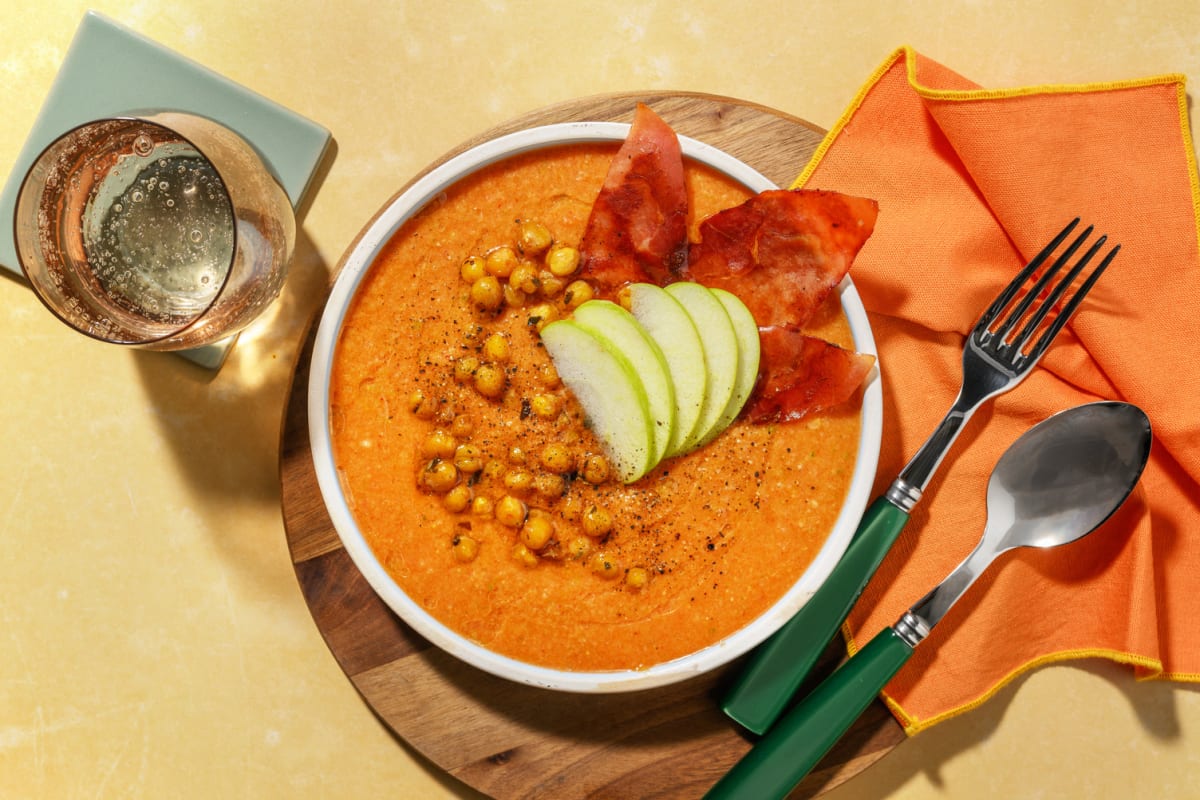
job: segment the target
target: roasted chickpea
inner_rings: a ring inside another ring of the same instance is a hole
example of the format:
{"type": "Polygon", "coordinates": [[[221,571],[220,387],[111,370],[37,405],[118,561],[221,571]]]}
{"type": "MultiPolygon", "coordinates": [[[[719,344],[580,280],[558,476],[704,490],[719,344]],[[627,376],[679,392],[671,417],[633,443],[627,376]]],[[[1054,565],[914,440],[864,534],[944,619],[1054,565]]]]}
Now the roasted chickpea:
{"type": "Polygon", "coordinates": [[[567,544],[566,552],[569,557],[575,560],[580,560],[587,557],[591,553],[592,547],[592,542],[587,538],[582,536],[573,537],[567,544]]]}
{"type": "Polygon", "coordinates": [[[592,287],[585,281],[581,280],[577,280],[570,283],[566,288],[564,294],[564,301],[569,308],[573,309],[592,299],[594,294],[592,287]]]}
{"type": "Polygon", "coordinates": [[[462,383],[469,383],[473,381],[475,373],[480,364],[479,359],[473,356],[465,356],[455,360],[454,373],[454,377],[457,382],[462,383]]]}
{"type": "Polygon", "coordinates": [[[618,305],[627,310],[631,310],[631,290],[629,286],[625,286],[618,291],[617,300],[618,305]]]}
{"type": "Polygon", "coordinates": [[[438,408],[434,418],[437,422],[446,427],[450,426],[456,416],[456,409],[453,402],[442,401],[438,404],[438,408]]]}
{"type": "Polygon", "coordinates": [[[502,289],[503,302],[513,308],[519,308],[525,305],[527,298],[524,292],[517,288],[505,283],[502,289]]]}
{"type": "Polygon", "coordinates": [[[530,402],[530,407],[534,414],[541,418],[550,419],[555,417],[560,413],[562,405],[561,399],[557,395],[542,393],[534,395],[530,402]]]}
{"type": "Polygon", "coordinates": [[[456,447],[453,453],[453,462],[456,468],[462,472],[472,474],[483,470],[483,456],[479,448],[469,444],[463,444],[456,447]]]}
{"type": "Polygon", "coordinates": [[[506,298],[500,283],[493,275],[485,275],[472,283],[470,291],[470,299],[480,310],[491,311],[497,311],[506,298]]]}
{"type": "Polygon", "coordinates": [[[418,389],[413,392],[410,396],[408,406],[411,412],[420,419],[428,420],[433,418],[438,409],[438,403],[434,399],[427,396],[423,391],[418,389]]]}
{"type": "Polygon", "coordinates": [[[508,452],[508,460],[511,464],[518,465],[524,465],[527,461],[527,455],[521,447],[513,445],[508,452]]]}
{"type": "Polygon", "coordinates": [[[520,261],[515,250],[510,245],[502,245],[491,250],[486,254],[485,261],[486,271],[493,276],[507,278],[520,261]]]}
{"type": "Polygon", "coordinates": [[[422,453],[425,457],[447,459],[451,457],[454,453],[457,443],[452,435],[442,430],[435,430],[428,435],[422,445],[422,453]]]}
{"type": "Polygon", "coordinates": [[[472,492],[469,486],[463,484],[459,484],[447,492],[443,499],[443,503],[448,510],[454,513],[459,513],[464,511],[471,505],[472,499],[472,492]]]}
{"type": "Polygon", "coordinates": [[[526,295],[536,294],[540,289],[540,285],[537,268],[529,262],[522,262],[513,269],[508,279],[508,285],[526,295]]]}
{"type": "Polygon", "coordinates": [[[593,505],[582,514],[582,526],[585,533],[594,538],[599,538],[607,534],[612,530],[613,522],[611,514],[605,509],[593,505]]]}
{"type": "Polygon", "coordinates": [[[574,467],[574,459],[569,449],[561,443],[550,443],[543,448],[540,457],[541,465],[549,471],[557,473],[567,473],[574,467]]]}
{"type": "Polygon", "coordinates": [[[528,324],[540,332],[549,323],[555,321],[558,317],[558,312],[554,306],[547,304],[541,304],[528,310],[528,324]]]}
{"type": "Polygon", "coordinates": [[[538,274],[539,289],[542,296],[546,298],[554,298],[560,295],[564,290],[567,282],[562,278],[555,276],[548,270],[541,270],[538,274]]]}
{"type": "Polygon", "coordinates": [[[483,517],[489,517],[493,516],[494,510],[494,504],[490,497],[480,495],[473,498],[471,505],[471,513],[476,516],[483,517]]]}
{"type": "Polygon", "coordinates": [[[525,255],[537,255],[547,250],[550,246],[553,240],[550,230],[542,223],[530,220],[524,220],[519,224],[518,235],[518,247],[525,255]]]}
{"type": "Polygon", "coordinates": [[[465,282],[473,284],[477,280],[486,274],[486,260],[478,256],[470,256],[463,261],[460,267],[460,276],[465,282]]]}
{"type": "Polygon", "coordinates": [[[561,381],[555,367],[552,362],[546,362],[539,367],[537,371],[537,379],[546,389],[554,389],[561,385],[561,381]]]}
{"type": "Polygon", "coordinates": [[[554,499],[562,496],[566,487],[566,483],[562,475],[550,473],[540,473],[534,477],[532,488],[535,493],[547,499],[554,499]]]}
{"type": "Polygon", "coordinates": [[[522,468],[515,468],[508,471],[504,477],[504,485],[509,491],[521,493],[527,492],[532,488],[534,475],[530,471],[522,468]]]}
{"type": "Polygon", "coordinates": [[[593,572],[603,578],[611,580],[617,578],[620,573],[619,565],[615,559],[603,552],[598,552],[590,559],[590,566],[593,572]]]}
{"type": "Polygon", "coordinates": [[[507,469],[504,463],[497,459],[490,459],[484,464],[483,474],[485,478],[492,479],[499,479],[503,476],[507,469]]]}
{"type": "Polygon", "coordinates": [[[581,472],[581,476],[589,483],[596,485],[603,483],[609,479],[610,475],[610,468],[607,460],[604,456],[595,454],[590,454],[585,459],[581,472]]]}
{"type": "Polygon", "coordinates": [[[470,437],[474,431],[474,423],[470,416],[463,414],[458,414],[451,423],[451,434],[457,438],[462,439],[470,437]]]}
{"type": "Polygon", "coordinates": [[[641,589],[645,587],[649,580],[649,574],[646,569],[639,567],[633,567],[626,572],[625,581],[626,585],[633,589],[641,589]]]}
{"type": "Polygon", "coordinates": [[[495,518],[502,524],[511,528],[519,528],[525,521],[527,514],[527,508],[524,502],[511,495],[504,495],[495,505],[495,518]]]}
{"type": "Polygon", "coordinates": [[[433,459],[425,468],[422,473],[422,483],[431,490],[438,493],[445,493],[451,490],[458,482],[458,471],[452,463],[439,459],[433,459]]]}
{"type": "Polygon", "coordinates": [[[479,549],[479,543],[471,537],[464,534],[458,534],[452,538],[452,551],[456,559],[462,563],[468,563],[472,561],[477,557],[479,549]]]}
{"type": "Polygon", "coordinates": [[[511,350],[509,342],[506,336],[500,333],[493,333],[487,337],[483,345],[483,355],[490,360],[494,362],[504,363],[509,360],[511,354],[511,350]]]}
{"type": "Polygon", "coordinates": [[[519,537],[520,541],[530,549],[536,551],[540,551],[548,544],[554,533],[554,526],[550,519],[545,516],[531,514],[525,521],[520,530],[519,537]]]}
{"type": "Polygon", "coordinates": [[[564,519],[570,522],[577,522],[582,518],[584,510],[584,503],[577,494],[571,494],[566,499],[562,505],[561,514],[564,519]]]}
{"type": "Polygon", "coordinates": [[[560,277],[565,277],[571,275],[577,270],[580,259],[580,252],[574,247],[562,245],[558,245],[551,248],[545,258],[546,266],[553,275],[560,277]]]}
{"type": "Polygon", "coordinates": [[[506,377],[503,369],[491,364],[482,364],[476,371],[473,379],[475,388],[481,395],[490,398],[497,398],[504,393],[506,386],[506,377]]]}
{"type": "Polygon", "coordinates": [[[524,544],[518,541],[513,547],[511,551],[512,557],[519,563],[528,568],[536,567],[539,561],[537,555],[524,544]]]}

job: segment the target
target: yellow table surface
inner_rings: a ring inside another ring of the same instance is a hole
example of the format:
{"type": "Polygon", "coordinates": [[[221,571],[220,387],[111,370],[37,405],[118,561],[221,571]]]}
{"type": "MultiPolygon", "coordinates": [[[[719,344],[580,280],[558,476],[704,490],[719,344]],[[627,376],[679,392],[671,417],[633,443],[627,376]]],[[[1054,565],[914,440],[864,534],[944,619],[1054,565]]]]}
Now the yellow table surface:
{"type": "MultiPolygon", "coordinates": [[[[326,648],[304,604],[289,558],[281,519],[277,457],[282,409],[299,340],[343,251],[367,218],[420,168],[462,140],[520,113],[581,95],[640,89],[688,90],[730,95],[773,106],[829,128],[872,71],[898,45],[907,44],[988,87],[1112,80],[1179,71],[1200,82],[1200,5],[1193,0],[1037,2],[661,2],[626,0],[594,4],[501,0],[429,3],[352,0],[98,0],[89,6],[330,128],[338,144],[338,158],[303,222],[296,262],[281,301],[244,338],[215,377],[173,356],[133,352],[92,342],[55,322],[22,284],[0,277],[0,567],[0,798],[475,797],[391,736],[358,697],[326,648]]],[[[1131,798],[1200,796],[1200,693],[1192,686],[1135,682],[1126,668],[1082,662],[1037,670],[977,710],[911,739],[867,772],[832,792],[829,798],[1131,798]]],[[[6,178],[88,3],[4,1],[0,27],[0,181],[6,178]]]]}

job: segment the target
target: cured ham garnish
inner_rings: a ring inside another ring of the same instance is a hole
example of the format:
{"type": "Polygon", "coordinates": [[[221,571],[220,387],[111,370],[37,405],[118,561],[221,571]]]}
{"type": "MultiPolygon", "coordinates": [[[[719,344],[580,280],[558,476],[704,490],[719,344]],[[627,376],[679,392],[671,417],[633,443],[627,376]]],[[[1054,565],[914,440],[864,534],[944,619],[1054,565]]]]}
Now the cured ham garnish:
{"type": "Polygon", "coordinates": [[[638,104],[628,137],[616,155],[592,209],[580,246],[582,276],[593,282],[603,295],[611,295],[622,286],[636,282],[667,284],[686,263],[688,248],[687,233],[688,201],[680,143],[674,130],[644,104],[638,104]]]}
{"type": "Polygon", "coordinates": [[[708,286],[726,289],[739,297],[751,311],[760,327],[779,326],[802,327],[846,274],[858,252],[873,230],[878,210],[876,201],[828,191],[798,190],[772,190],[760,193],[741,205],[714,214],[699,225],[701,241],[692,245],[686,278],[708,286]]]}
{"type": "Polygon", "coordinates": [[[874,363],[874,357],[851,352],[800,332],[847,273],[856,255],[873,231],[878,211],[877,202],[826,190],[773,190],[762,192],[738,206],[714,214],[699,225],[700,242],[688,243],[688,200],[681,149],[675,132],[647,106],[639,104],[628,137],[618,152],[593,207],[580,246],[582,276],[594,285],[597,295],[612,297],[626,284],[644,282],[661,286],[683,279],[732,292],[746,305],[758,323],[762,348],[758,383],[742,414],[755,423],[793,420],[843,403],[853,395],[874,363]]]}
{"type": "Polygon", "coordinates": [[[846,402],[860,386],[876,360],[873,356],[849,351],[823,340],[783,327],[760,327],[761,355],[759,381],[744,411],[751,422],[765,423],[800,419],[809,413],[828,409],[846,402]]]}

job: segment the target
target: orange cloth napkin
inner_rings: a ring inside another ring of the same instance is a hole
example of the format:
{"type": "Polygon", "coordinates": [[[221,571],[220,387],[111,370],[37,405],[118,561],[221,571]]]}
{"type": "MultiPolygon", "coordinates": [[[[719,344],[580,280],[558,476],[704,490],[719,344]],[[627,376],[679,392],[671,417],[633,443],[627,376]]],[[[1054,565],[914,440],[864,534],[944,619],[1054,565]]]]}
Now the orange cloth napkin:
{"type": "Polygon", "coordinates": [[[1139,405],[1150,416],[1156,438],[1150,465],[1126,506],[1100,530],[1079,542],[1049,551],[1022,551],[1002,557],[939,625],[885,690],[885,700],[910,734],[978,704],[1022,672],[1050,661],[1098,656],[1133,665],[1139,677],[1200,681],[1200,358],[1200,258],[1197,214],[1200,204],[1195,155],[1187,121],[1184,78],[1177,75],[1114,83],[989,91],[905,47],[878,69],[794,185],[875,197],[880,204],[879,223],[851,270],[877,337],[885,398],[884,438],[876,489],[882,493],[950,407],[960,383],[964,336],[999,289],[1073,217],[1079,216],[1123,249],[1035,371],[1020,386],[984,407],[967,426],[844,628],[851,653],[947,575],[976,544],[984,527],[986,479],[1004,449],[1031,425],[1059,410],[1098,399],[1122,399],[1139,405]]]}

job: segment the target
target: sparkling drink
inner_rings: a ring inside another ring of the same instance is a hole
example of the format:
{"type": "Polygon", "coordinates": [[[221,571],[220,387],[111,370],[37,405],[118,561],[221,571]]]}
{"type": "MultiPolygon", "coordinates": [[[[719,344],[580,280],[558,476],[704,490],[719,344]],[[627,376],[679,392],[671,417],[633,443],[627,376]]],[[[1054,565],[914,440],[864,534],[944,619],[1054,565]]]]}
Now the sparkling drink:
{"type": "Polygon", "coordinates": [[[226,277],[234,251],[234,228],[232,210],[222,182],[212,165],[189,146],[171,142],[155,148],[147,136],[134,143],[134,152],[107,174],[84,209],[83,240],[85,251],[107,300],[127,311],[166,323],[191,321],[211,305],[226,277]]]}
{"type": "Polygon", "coordinates": [[[295,225],[289,200],[250,147],[232,132],[207,120],[183,114],[161,114],[151,118],[122,118],[92,122],[61,137],[36,161],[19,193],[16,220],[18,252],[24,269],[44,303],[67,323],[97,339],[158,349],[181,349],[218,341],[246,325],[277,295],[294,245],[295,225]]]}

